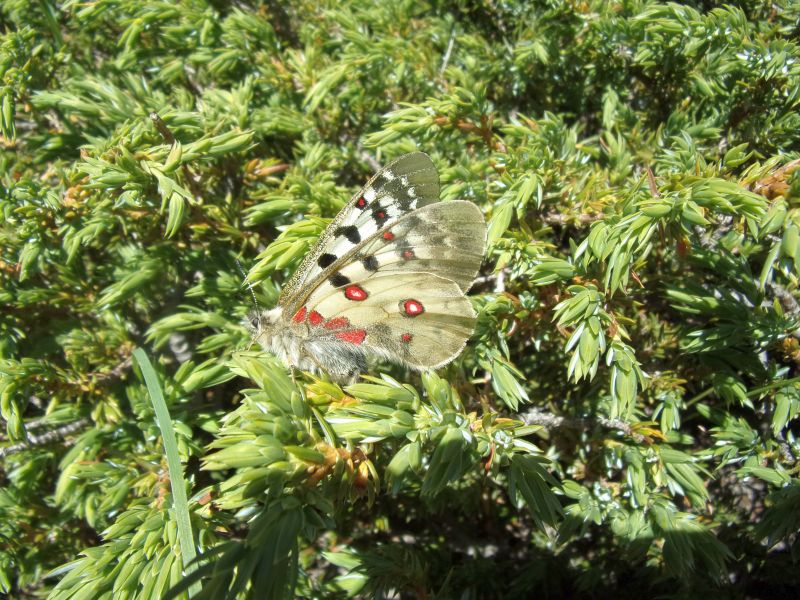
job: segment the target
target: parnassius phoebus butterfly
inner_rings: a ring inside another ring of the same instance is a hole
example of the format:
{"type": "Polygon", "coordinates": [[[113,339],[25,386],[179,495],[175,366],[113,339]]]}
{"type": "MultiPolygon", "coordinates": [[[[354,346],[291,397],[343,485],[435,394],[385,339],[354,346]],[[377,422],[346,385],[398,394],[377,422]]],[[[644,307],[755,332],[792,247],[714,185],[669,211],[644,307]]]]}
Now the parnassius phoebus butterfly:
{"type": "Polygon", "coordinates": [[[250,322],[259,345],[301,370],[328,373],[334,381],[351,381],[367,368],[367,357],[386,359],[419,370],[444,366],[459,355],[473,331],[476,315],[465,293],[471,287],[483,258],[487,231],[483,215],[476,205],[466,201],[439,202],[439,176],[430,156],[417,151],[394,160],[375,175],[334,218],[284,288],[276,308],[251,316],[250,322]]]}

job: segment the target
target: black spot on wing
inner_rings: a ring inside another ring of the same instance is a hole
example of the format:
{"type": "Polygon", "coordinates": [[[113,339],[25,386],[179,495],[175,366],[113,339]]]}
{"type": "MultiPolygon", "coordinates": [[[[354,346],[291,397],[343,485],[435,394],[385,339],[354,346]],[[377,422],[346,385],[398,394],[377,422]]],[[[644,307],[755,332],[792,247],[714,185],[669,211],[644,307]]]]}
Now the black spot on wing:
{"type": "Polygon", "coordinates": [[[372,215],[374,220],[379,227],[383,225],[389,218],[388,211],[384,208],[380,207],[373,211],[372,215]]]}
{"type": "Polygon", "coordinates": [[[379,268],[379,264],[377,259],[374,255],[370,255],[362,258],[361,260],[362,264],[366,270],[371,271],[375,271],[379,268]]]}
{"type": "Polygon", "coordinates": [[[404,260],[407,260],[414,257],[413,249],[411,245],[408,241],[404,239],[399,239],[395,244],[395,251],[398,256],[404,260]]]}
{"type": "Polygon", "coordinates": [[[338,272],[336,272],[329,277],[329,282],[335,287],[340,287],[348,285],[352,281],[347,277],[338,272]]]}
{"type": "Polygon", "coordinates": [[[323,253],[317,258],[317,263],[320,268],[326,268],[332,264],[336,261],[336,256],[332,254],[328,253],[323,253]]]}
{"type": "Polygon", "coordinates": [[[402,212],[408,212],[416,208],[417,202],[417,196],[416,191],[413,187],[403,183],[403,177],[397,177],[387,183],[381,191],[379,200],[386,206],[385,198],[388,198],[392,204],[400,208],[402,212]]]}
{"type": "Polygon", "coordinates": [[[409,196],[399,196],[397,203],[398,207],[404,212],[408,212],[414,209],[416,205],[416,199],[409,196]]]}
{"type": "Polygon", "coordinates": [[[412,215],[405,218],[404,225],[410,230],[415,229],[419,227],[424,223],[423,220],[416,216],[412,215]]]}
{"type": "Polygon", "coordinates": [[[373,183],[374,188],[380,189],[386,186],[392,179],[387,176],[385,172],[382,172],[377,174],[373,183]]]}
{"type": "Polygon", "coordinates": [[[350,225],[348,226],[342,226],[337,228],[334,232],[335,236],[341,236],[346,237],[349,242],[353,244],[358,244],[361,240],[361,236],[356,226],[350,225]]]}

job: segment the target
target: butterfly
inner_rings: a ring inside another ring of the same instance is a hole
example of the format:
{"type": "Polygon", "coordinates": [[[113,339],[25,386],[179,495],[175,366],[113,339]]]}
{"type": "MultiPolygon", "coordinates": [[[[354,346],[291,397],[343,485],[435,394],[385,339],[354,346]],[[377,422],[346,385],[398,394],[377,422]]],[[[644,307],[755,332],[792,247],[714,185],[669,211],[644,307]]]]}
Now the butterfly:
{"type": "Polygon", "coordinates": [[[439,202],[439,175],[429,155],[416,151],[396,159],[374,175],[329,224],[285,286],[274,309],[255,312],[249,319],[255,338],[261,346],[291,366],[315,373],[326,372],[333,381],[350,382],[367,369],[367,358],[385,359],[418,370],[435,369],[446,365],[460,354],[474,329],[476,315],[465,293],[471,286],[482,262],[486,243],[486,224],[480,208],[468,201],[439,202]]]}

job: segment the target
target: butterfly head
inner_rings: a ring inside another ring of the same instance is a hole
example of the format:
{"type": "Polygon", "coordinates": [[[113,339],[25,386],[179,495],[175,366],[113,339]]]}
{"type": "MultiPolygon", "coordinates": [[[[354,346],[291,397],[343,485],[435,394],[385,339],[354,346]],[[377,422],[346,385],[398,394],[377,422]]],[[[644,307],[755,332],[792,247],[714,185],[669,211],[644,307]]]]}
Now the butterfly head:
{"type": "Polygon", "coordinates": [[[247,315],[245,325],[255,337],[259,338],[263,336],[270,337],[276,324],[280,318],[282,311],[282,307],[277,307],[270,310],[253,310],[247,315]]]}
{"type": "Polygon", "coordinates": [[[283,309],[280,305],[270,310],[255,310],[248,314],[245,325],[250,330],[254,340],[258,342],[263,348],[280,356],[285,356],[285,349],[284,351],[285,326],[281,322],[283,309]]]}
{"type": "Polygon", "coordinates": [[[251,331],[253,338],[261,347],[279,358],[292,365],[298,365],[301,357],[299,344],[301,340],[288,331],[287,327],[282,318],[283,308],[279,306],[270,310],[262,311],[253,311],[248,315],[246,325],[251,331]]]}

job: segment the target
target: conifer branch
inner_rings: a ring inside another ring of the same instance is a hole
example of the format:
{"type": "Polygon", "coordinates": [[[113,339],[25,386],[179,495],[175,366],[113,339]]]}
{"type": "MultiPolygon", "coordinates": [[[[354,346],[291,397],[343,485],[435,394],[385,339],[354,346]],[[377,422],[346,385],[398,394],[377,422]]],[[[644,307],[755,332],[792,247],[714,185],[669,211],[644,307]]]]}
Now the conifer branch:
{"type": "Polygon", "coordinates": [[[647,438],[643,435],[635,432],[630,425],[618,419],[611,419],[599,416],[588,418],[579,418],[562,416],[540,409],[532,408],[521,414],[526,425],[538,425],[551,430],[565,427],[580,430],[585,430],[597,425],[621,432],[637,443],[644,443],[647,438]]]}
{"type": "Polygon", "coordinates": [[[27,441],[0,448],[0,458],[4,458],[11,455],[33,448],[50,444],[64,440],[68,436],[78,432],[88,427],[91,421],[85,417],[41,434],[33,435],[29,435],[27,441]]]}

